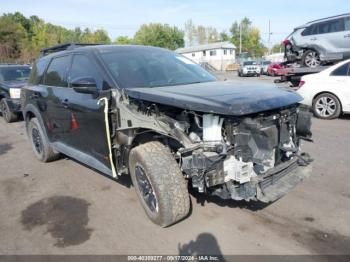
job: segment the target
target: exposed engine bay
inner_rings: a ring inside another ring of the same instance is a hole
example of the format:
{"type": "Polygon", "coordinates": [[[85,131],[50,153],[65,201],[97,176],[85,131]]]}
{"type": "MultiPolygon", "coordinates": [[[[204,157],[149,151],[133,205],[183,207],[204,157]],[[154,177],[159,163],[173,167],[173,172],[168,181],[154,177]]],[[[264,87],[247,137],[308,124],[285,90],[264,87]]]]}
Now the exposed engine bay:
{"type": "Polygon", "coordinates": [[[311,140],[311,112],[306,108],[298,104],[292,105],[281,109],[241,116],[232,116],[198,112],[137,100],[130,99],[125,108],[120,104],[116,113],[125,116],[127,111],[136,116],[142,116],[142,122],[119,119],[116,127],[115,144],[124,145],[115,149],[117,166],[128,166],[125,161],[128,150],[134,143],[141,143],[148,134],[168,145],[179,165],[184,175],[190,182],[192,186],[200,192],[216,195],[224,199],[247,200],[254,200],[258,199],[265,202],[270,202],[279,198],[307,176],[304,170],[312,160],[308,154],[302,153],[300,148],[301,140],[311,140]]]}

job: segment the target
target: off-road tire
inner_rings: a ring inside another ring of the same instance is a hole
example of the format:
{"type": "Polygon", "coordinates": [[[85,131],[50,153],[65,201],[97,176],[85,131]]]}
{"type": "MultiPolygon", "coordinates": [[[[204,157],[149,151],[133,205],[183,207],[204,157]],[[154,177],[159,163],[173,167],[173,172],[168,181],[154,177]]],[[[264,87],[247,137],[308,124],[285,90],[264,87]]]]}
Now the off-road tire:
{"type": "Polygon", "coordinates": [[[60,154],[54,151],[50,145],[39,122],[37,118],[31,118],[28,123],[27,126],[27,134],[32,146],[35,155],[39,161],[44,162],[50,162],[58,159],[60,155],[60,154]],[[38,140],[39,138],[41,141],[41,149],[42,150],[38,151],[34,142],[33,133],[35,133],[35,136],[39,136],[38,140]]]}
{"type": "Polygon", "coordinates": [[[141,203],[146,213],[152,222],[163,227],[169,226],[182,219],[189,213],[190,207],[190,200],[186,181],[176,161],[168,148],[158,141],[153,141],[138,146],[132,149],[129,156],[129,168],[132,181],[141,203]],[[156,197],[158,209],[152,212],[143,197],[135,174],[137,167],[141,167],[150,183],[156,197]]]}
{"type": "Polygon", "coordinates": [[[325,93],[318,95],[313,101],[313,111],[315,116],[321,119],[325,119],[329,120],[338,118],[340,115],[342,111],[340,102],[338,98],[334,95],[329,93],[325,93]],[[322,98],[328,98],[333,100],[335,105],[335,108],[334,113],[328,116],[321,115],[318,111],[317,108],[317,102],[322,98]]]}
{"type": "Polygon", "coordinates": [[[18,114],[11,112],[9,107],[7,103],[5,98],[2,98],[0,102],[0,108],[3,119],[8,123],[14,122],[18,120],[18,114]]]}

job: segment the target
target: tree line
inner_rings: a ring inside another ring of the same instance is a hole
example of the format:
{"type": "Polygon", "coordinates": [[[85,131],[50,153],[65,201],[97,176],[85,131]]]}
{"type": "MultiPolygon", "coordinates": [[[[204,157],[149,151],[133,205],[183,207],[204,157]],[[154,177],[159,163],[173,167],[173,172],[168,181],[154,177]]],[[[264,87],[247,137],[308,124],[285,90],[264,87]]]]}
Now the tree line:
{"type": "Polygon", "coordinates": [[[133,37],[121,36],[112,41],[107,32],[102,29],[92,30],[88,28],[83,28],[78,27],[71,29],[45,22],[37,16],[26,17],[19,12],[3,14],[0,18],[0,62],[14,62],[31,63],[39,54],[41,49],[55,45],[70,42],[81,43],[112,44],[136,44],[156,46],[173,50],[185,46],[185,39],[187,40],[186,44],[190,46],[192,45],[210,43],[221,41],[231,41],[238,49],[239,44],[240,30],[239,25],[241,26],[242,46],[242,52],[247,52],[251,56],[262,56],[266,49],[261,42],[260,32],[256,27],[252,26],[252,22],[246,18],[239,22],[234,22],[227,34],[225,31],[218,33],[217,29],[213,27],[206,27],[202,25],[196,25],[190,20],[185,23],[184,31],[175,26],[171,26],[167,24],[153,23],[142,25],[136,32],[133,37]]]}

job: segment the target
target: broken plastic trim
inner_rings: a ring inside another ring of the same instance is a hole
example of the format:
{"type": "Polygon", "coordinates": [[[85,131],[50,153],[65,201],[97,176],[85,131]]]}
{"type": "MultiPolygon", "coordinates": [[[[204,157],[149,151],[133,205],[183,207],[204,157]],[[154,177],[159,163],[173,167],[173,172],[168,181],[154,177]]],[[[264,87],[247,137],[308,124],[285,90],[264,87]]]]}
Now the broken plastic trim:
{"type": "Polygon", "coordinates": [[[108,146],[109,152],[109,157],[112,173],[112,175],[114,178],[118,176],[117,175],[115,167],[113,161],[112,148],[110,130],[108,116],[108,109],[109,105],[108,103],[108,99],[104,97],[98,100],[98,104],[100,105],[103,100],[104,102],[104,107],[105,123],[106,133],[108,146]]]}

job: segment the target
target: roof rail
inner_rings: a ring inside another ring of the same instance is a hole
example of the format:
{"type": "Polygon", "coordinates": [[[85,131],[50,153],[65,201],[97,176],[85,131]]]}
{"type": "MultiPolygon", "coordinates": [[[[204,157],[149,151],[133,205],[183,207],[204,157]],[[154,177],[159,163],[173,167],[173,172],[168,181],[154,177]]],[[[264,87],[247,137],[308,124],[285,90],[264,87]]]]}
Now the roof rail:
{"type": "Polygon", "coordinates": [[[346,14],[341,14],[327,17],[319,19],[314,20],[309,22],[307,22],[307,24],[321,21],[325,20],[339,17],[343,16],[350,15],[350,13],[344,13],[346,14]]]}
{"type": "Polygon", "coordinates": [[[42,49],[40,51],[41,57],[45,56],[49,54],[66,50],[70,50],[79,47],[83,46],[87,46],[100,45],[98,44],[91,44],[73,43],[66,43],[64,44],[56,45],[48,48],[42,49]]]}

